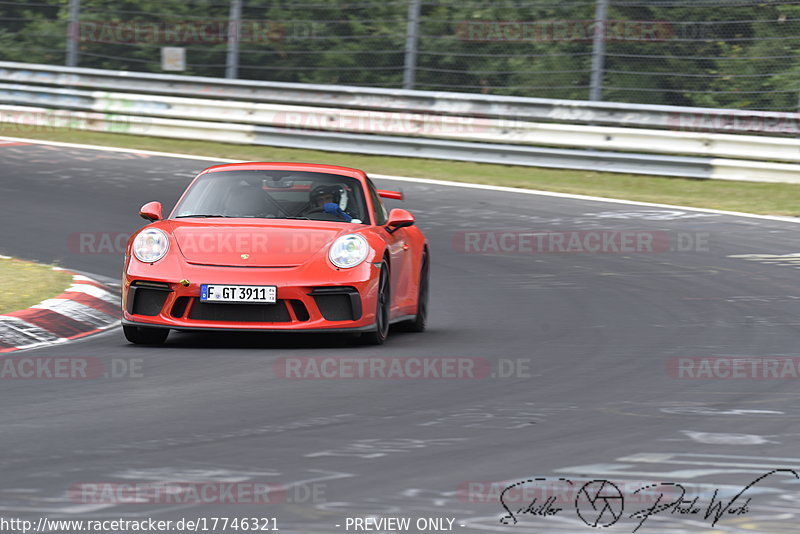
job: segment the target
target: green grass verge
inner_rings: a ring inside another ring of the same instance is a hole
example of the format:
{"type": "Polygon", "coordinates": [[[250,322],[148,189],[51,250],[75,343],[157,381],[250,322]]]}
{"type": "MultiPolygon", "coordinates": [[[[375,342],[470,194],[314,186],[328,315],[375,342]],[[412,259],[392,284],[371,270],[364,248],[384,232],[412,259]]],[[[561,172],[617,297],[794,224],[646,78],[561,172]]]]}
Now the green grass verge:
{"type": "Polygon", "coordinates": [[[248,146],[220,143],[53,129],[36,132],[21,132],[0,126],[0,135],[58,141],[161,151],[253,161],[299,161],[335,164],[363,169],[369,173],[379,173],[544,190],[549,191],[755,213],[800,216],[800,185],[672,178],[584,171],[577,171],[384,156],[373,156],[295,149],[248,146]]]}
{"type": "Polygon", "coordinates": [[[61,271],[54,271],[51,266],[43,265],[16,259],[0,259],[0,314],[7,313],[28,308],[46,299],[59,295],[72,284],[72,275],[61,271]]]}

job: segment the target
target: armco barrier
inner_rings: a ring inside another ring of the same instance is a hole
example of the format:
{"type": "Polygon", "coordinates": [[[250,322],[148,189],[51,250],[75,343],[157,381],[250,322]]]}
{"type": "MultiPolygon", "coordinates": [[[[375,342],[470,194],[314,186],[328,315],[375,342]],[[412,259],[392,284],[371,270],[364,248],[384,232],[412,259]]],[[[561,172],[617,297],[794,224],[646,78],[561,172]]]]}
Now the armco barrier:
{"type": "MultiPolygon", "coordinates": [[[[730,111],[656,106],[558,101],[482,95],[238,81],[0,62],[0,72],[7,83],[0,83],[0,126],[9,136],[24,132],[23,128],[50,125],[78,129],[264,145],[375,154],[671,176],[765,181],[800,182],[800,140],[783,137],[673,131],[666,129],[597,126],[601,122],[637,126],[662,124],[663,113],[735,113],[730,111]],[[532,117],[566,115],[570,124],[531,121],[532,117]],[[80,89],[76,88],[134,88],[142,94],[80,89]],[[622,107],[632,107],[629,114],[622,113],[622,107]],[[600,109],[606,118],[596,121],[600,109]],[[229,99],[234,95],[248,99],[229,99]]],[[[761,112],[734,112],[742,115],[769,115],[761,112]]]]}
{"type": "Polygon", "coordinates": [[[800,183],[800,165],[707,158],[651,155],[535,147],[489,143],[474,143],[458,141],[303,130],[203,121],[180,120],[91,112],[0,105],[0,134],[23,137],[27,131],[51,128],[61,128],[184,139],[368,154],[401,156],[501,164],[681,177],[800,183]]]}
{"type": "Polygon", "coordinates": [[[800,114],[794,113],[654,105],[530,98],[450,92],[412,91],[408,90],[241,80],[54,66],[0,61],[0,80],[41,85],[202,98],[324,106],[351,109],[395,110],[479,117],[492,117],[517,120],[697,131],[713,131],[728,133],[800,136],[800,114]]]}
{"type": "Polygon", "coordinates": [[[318,130],[497,143],[606,150],[768,161],[800,162],[800,140],[795,139],[737,135],[539,123],[505,119],[399,112],[327,108],[219,100],[45,88],[26,85],[0,83],[0,102],[6,103],[130,114],[141,116],[251,124],[309,130],[318,130]]]}

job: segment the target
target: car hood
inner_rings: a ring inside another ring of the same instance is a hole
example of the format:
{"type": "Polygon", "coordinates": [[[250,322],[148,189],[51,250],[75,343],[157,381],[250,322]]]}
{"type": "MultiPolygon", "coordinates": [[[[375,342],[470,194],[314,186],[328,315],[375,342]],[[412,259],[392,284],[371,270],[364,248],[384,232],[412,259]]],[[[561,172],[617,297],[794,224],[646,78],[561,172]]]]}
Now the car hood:
{"type": "Polygon", "coordinates": [[[248,267],[286,267],[302,265],[341,235],[353,232],[353,224],[330,222],[286,220],[274,220],[254,222],[247,219],[188,219],[174,220],[169,221],[174,239],[181,253],[189,263],[206,265],[248,267]]]}

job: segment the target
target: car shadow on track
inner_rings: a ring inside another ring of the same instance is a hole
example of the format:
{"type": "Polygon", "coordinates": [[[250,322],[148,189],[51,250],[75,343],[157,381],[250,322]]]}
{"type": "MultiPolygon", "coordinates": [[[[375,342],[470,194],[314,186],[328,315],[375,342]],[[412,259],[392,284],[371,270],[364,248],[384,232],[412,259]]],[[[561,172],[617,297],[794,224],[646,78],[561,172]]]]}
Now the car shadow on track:
{"type": "MultiPolygon", "coordinates": [[[[180,332],[172,331],[164,345],[143,348],[151,348],[163,350],[176,349],[273,349],[335,349],[344,348],[348,349],[371,348],[366,344],[355,334],[333,334],[315,333],[311,334],[295,333],[235,332],[180,332]]],[[[386,343],[390,344],[402,341],[408,341],[419,336],[394,326],[390,331],[390,335],[386,343]]],[[[128,345],[133,348],[137,345],[128,345]]],[[[381,347],[371,346],[377,349],[381,347]]]]}

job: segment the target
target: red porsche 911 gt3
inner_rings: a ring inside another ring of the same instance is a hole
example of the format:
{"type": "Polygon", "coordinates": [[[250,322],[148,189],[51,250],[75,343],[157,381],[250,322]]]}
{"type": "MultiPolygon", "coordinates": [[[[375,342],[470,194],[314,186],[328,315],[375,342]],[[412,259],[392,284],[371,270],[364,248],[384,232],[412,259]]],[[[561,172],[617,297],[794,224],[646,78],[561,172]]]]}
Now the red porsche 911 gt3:
{"type": "Polygon", "coordinates": [[[239,330],[358,333],[368,343],[383,344],[392,323],[404,323],[409,330],[422,331],[425,327],[428,307],[430,255],[426,238],[414,224],[414,215],[402,209],[385,210],[380,198],[402,199],[402,193],[378,190],[363,171],[338,166],[292,163],[242,163],[213,166],[201,172],[188,187],[168,218],[162,218],[162,204],[152,201],[141,208],[140,215],[151,223],[132,235],[126,247],[122,298],[124,335],[135,344],[161,344],[172,330],[239,330]]]}

